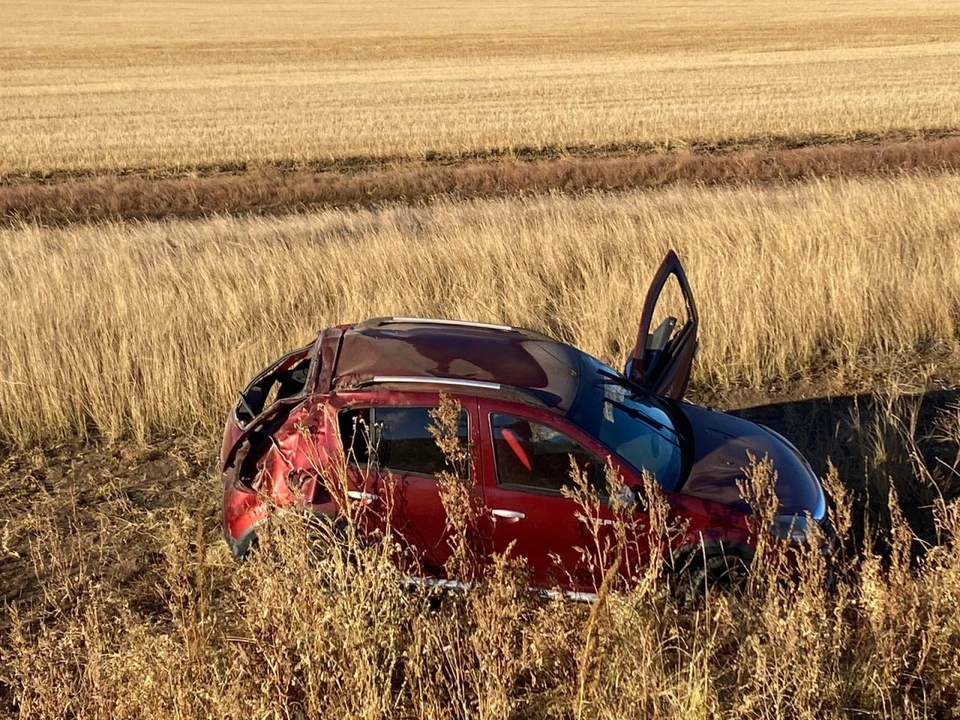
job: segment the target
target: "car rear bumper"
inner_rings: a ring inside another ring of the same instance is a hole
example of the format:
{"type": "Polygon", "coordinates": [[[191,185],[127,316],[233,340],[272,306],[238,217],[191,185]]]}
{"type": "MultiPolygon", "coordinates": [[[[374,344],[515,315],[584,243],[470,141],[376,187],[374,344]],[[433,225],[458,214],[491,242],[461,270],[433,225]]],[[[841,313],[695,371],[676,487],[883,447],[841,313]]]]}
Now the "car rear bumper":
{"type": "Polygon", "coordinates": [[[239,561],[244,559],[251,548],[255,546],[257,541],[256,530],[256,525],[252,525],[243,532],[236,539],[232,536],[227,528],[224,528],[224,538],[229,549],[234,558],[239,561]]]}
{"type": "Polygon", "coordinates": [[[237,485],[234,481],[234,473],[232,469],[224,474],[224,487],[222,511],[222,525],[225,540],[235,558],[242,559],[255,542],[256,528],[267,515],[269,510],[263,497],[252,489],[237,485]]]}

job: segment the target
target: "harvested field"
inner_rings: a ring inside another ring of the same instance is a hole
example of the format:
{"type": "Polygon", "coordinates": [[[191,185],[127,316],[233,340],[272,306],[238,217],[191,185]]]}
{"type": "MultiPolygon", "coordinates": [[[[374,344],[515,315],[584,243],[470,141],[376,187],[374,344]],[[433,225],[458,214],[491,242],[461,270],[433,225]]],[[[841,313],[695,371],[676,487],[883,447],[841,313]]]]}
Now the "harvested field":
{"type": "Polygon", "coordinates": [[[0,408],[0,434],[14,444],[84,434],[145,438],[153,433],[213,432],[235,392],[264,363],[329,325],[379,315],[423,315],[507,322],[548,332],[620,366],[633,339],[643,297],[654,269],[668,247],[677,248],[686,263],[703,319],[702,346],[694,381],[702,390],[737,384],[769,386],[829,370],[839,387],[868,375],[862,365],[880,364],[889,374],[930,362],[929,373],[955,360],[960,298],[960,180],[954,174],[865,180],[833,180],[785,186],[700,189],[680,186],[656,192],[426,203],[260,218],[103,224],[52,229],[28,225],[0,230],[0,375],[6,392],[0,408]]]}
{"type": "Polygon", "coordinates": [[[266,6],[240,0],[171,5],[163,2],[79,4],[57,0],[2,0],[0,14],[6,21],[0,60],[0,174],[39,171],[312,160],[362,155],[419,157],[431,152],[642,142],[666,145],[758,135],[787,136],[956,127],[960,108],[960,11],[949,0],[897,3],[869,0],[847,8],[822,0],[799,4],[757,0],[719,6],[707,0],[603,3],[602,8],[566,0],[490,6],[482,3],[453,3],[434,8],[410,3],[362,2],[339,6],[283,2],[266,6]]]}

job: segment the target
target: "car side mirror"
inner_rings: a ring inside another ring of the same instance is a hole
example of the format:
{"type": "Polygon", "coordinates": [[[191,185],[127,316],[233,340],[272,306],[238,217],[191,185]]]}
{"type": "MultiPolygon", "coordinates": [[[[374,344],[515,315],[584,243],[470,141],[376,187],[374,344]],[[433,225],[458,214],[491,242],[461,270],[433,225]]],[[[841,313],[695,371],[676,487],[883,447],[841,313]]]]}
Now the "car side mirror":
{"type": "MultiPolygon", "coordinates": [[[[640,502],[643,496],[643,491],[642,487],[638,485],[633,487],[623,485],[617,496],[617,504],[624,506],[636,505],[640,502]]],[[[610,501],[611,506],[615,505],[613,497],[610,501]]]]}

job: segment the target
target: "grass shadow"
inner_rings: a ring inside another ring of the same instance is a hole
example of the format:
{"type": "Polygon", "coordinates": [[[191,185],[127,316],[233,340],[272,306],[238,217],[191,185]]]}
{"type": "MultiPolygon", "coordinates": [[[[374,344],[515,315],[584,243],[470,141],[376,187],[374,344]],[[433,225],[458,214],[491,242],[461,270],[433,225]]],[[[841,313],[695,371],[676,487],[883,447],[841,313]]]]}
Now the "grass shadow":
{"type": "Polygon", "coordinates": [[[889,501],[891,487],[895,491],[901,509],[917,536],[916,554],[939,541],[933,510],[936,500],[960,497],[960,446],[957,429],[960,424],[960,388],[909,394],[883,394],[871,393],[780,402],[731,410],[731,414],[768,426],[791,440],[810,462],[818,476],[824,477],[832,464],[854,496],[857,539],[863,539],[865,520],[879,529],[887,528],[890,522],[889,501]]]}

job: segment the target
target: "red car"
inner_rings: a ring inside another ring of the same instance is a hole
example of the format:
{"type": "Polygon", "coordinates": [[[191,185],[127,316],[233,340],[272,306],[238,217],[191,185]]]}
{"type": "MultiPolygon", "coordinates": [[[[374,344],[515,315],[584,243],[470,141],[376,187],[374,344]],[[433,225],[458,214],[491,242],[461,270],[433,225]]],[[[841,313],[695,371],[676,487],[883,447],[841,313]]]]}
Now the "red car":
{"type": "MultiPolygon", "coordinates": [[[[514,542],[513,553],[527,559],[535,584],[586,593],[596,588],[596,570],[585,566],[580,550],[588,540],[576,502],[560,493],[570,481],[571,455],[602,493],[604,467],[610,463],[628,489],[641,487],[644,470],[659,483],[673,514],[687,527],[676,548],[724,565],[733,557],[748,565],[753,553],[746,505],[736,487],[751,454],[774,461],[780,520],[770,531],[788,541],[802,541],[809,519],[827,526],[826,495],[808,463],[788,440],[762,426],[682,401],[697,347],[698,316],[687,280],[676,254],[669,252],[648,292],[635,346],[622,374],[574,347],[529,330],[481,323],[407,318],[379,318],[325,329],[312,343],[277,360],[249,384],[228,416],[222,450],[224,479],[223,524],[226,539],[234,555],[241,558],[252,544],[257,526],[273,505],[305,503],[318,514],[336,516],[340,511],[320,479],[324,469],[347,468],[350,500],[385,515],[410,547],[422,576],[441,579],[450,551],[447,523],[435,476],[445,469],[445,459],[427,428],[443,393],[457,400],[462,408],[458,433],[471,452],[474,491],[489,512],[491,549],[498,553],[514,542]],[[650,333],[655,305],[670,278],[677,280],[685,308],[682,322],[671,316],[650,333]],[[371,451],[368,434],[376,435],[376,452],[371,451]]],[[[608,508],[600,507],[601,520],[614,517],[608,508]]]]}

